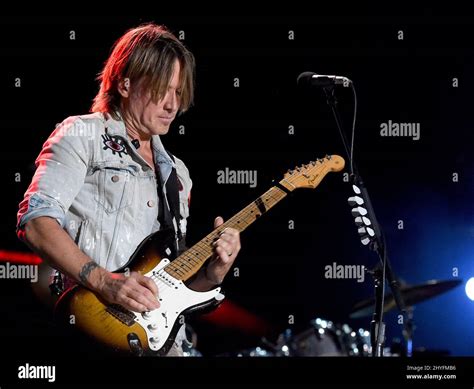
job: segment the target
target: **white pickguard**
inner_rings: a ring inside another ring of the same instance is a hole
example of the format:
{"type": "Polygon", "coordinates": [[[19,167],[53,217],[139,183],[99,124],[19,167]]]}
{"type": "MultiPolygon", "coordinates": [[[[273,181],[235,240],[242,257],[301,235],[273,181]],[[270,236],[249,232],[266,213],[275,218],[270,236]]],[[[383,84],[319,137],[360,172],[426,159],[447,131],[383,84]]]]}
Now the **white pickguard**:
{"type": "Polygon", "coordinates": [[[176,279],[162,269],[171,262],[167,259],[162,259],[158,265],[151,271],[144,275],[153,279],[158,286],[160,303],[160,308],[149,312],[144,313],[134,312],[136,317],[135,321],[141,325],[147,334],[149,348],[154,351],[160,350],[168,339],[175,323],[183,311],[191,307],[214,299],[218,301],[224,299],[224,295],[220,293],[221,287],[205,292],[197,292],[190,289],[181,281],[176,279]]]}

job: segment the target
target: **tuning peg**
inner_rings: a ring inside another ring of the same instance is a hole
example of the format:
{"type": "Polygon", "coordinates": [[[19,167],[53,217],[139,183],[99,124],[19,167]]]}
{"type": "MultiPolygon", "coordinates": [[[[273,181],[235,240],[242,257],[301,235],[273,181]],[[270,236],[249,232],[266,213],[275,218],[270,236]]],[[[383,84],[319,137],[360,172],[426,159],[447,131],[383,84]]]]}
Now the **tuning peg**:
{"type": "Polygon", "coordinates": [[[328,160],[329,160],[333,157],[331,155],[327,155],[324,157],[328,160]]]}
{"type": "Polygon", "coordinates": [[[365,208],[358,206],[360,207],[353,208],[351,211],[353,217],[363,216],[367,215],[367,210],[365,208]]]}
{"type": "Polygon", "coordinates": [[[371,239],[367,236],[366,236],[361,239],[361,243],[365,246],[369,244],[371,241],[371,239]]]}
{"type": "Polygon", "coordinates": [[[366,226],[370,226],[371,224],[371,223],[370,219],[364,216],[360,216],[355,218],[355,222],[357,226],[365,225],[366,226]]]}
{"type": "Polygon", "coordinates": [[[316,165],[316,161],[310,161],[311,165],[315,166],[316,165]]]}
{"type": "Polygon", "coordinates": [[[364,202],[362,198],[358,196],[353,196],[348,199],[348,202],[350,206],[360,205],[364,204],[364,202]]]}
{"type": "Polygon", "coordinates": [[[358,186],[354,185],[352,185],[352,186],[354,193],[358,194],[357,195],[361,194],[361,191],[358,186]]]}

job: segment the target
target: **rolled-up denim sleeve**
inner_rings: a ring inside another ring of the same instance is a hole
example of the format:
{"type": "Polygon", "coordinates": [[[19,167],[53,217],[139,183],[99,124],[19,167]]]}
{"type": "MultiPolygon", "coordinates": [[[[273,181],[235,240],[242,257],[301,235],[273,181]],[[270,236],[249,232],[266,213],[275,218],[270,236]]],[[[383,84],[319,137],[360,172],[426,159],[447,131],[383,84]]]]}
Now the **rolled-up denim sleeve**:
{"type": "Polygon", "coordinates": [[[60,225],[64,227],[66,213],[83,185],[90,157],[90,135],[86,135],[81,129],[85,127],[84,123],[79,117],[70,117],[57,127],[44,144],[42,149],[36,160],[36,169],[31,183],[25,193],[24,198],[20,204],[17,216],[17,233],[21,239],[21,232],[24,226],[28,221],[42,216],[46,216],[56,219],[60,225]]]}

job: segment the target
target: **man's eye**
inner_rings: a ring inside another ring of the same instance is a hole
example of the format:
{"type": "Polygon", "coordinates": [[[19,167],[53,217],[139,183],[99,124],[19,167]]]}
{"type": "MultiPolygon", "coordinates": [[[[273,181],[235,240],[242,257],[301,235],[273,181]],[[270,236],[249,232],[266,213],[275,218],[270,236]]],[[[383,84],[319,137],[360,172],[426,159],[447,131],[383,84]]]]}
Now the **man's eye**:
{"type": "Polygon", "coordinates": [[[176,92],[177,96],[181,96],[182,95],[182,91],[181,90],[177,90],[176,92]]]}

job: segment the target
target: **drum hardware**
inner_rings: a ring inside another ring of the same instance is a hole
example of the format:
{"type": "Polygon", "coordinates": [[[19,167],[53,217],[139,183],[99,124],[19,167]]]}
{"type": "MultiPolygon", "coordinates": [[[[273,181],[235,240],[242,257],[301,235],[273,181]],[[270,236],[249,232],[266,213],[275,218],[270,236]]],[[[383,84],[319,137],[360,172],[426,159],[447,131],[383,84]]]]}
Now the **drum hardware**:
{"type": "MultiPolygon", "coordinates": [[[[409,285],[405,284],[400,287],[400,292],[405,303],[406,307],[406,313],[404,321],[403,337],[404,335],[405,345],[403,354],[406,356],[413,356],[413,336],[415,328],[414,321],[414,311],[415,305],[444,293],[460,285],[463,280],[457,279],[455,280],[431,280],[419,285],[409,285]]],[[[375,301],[371,298],[359,302],[355,304],[349,318],[360,318],[368,316],[373,312],[375,301]]],[[[398,307],[392,294],[385,295],[383,311],[385,313],[393,310],[398,307]]]]}

